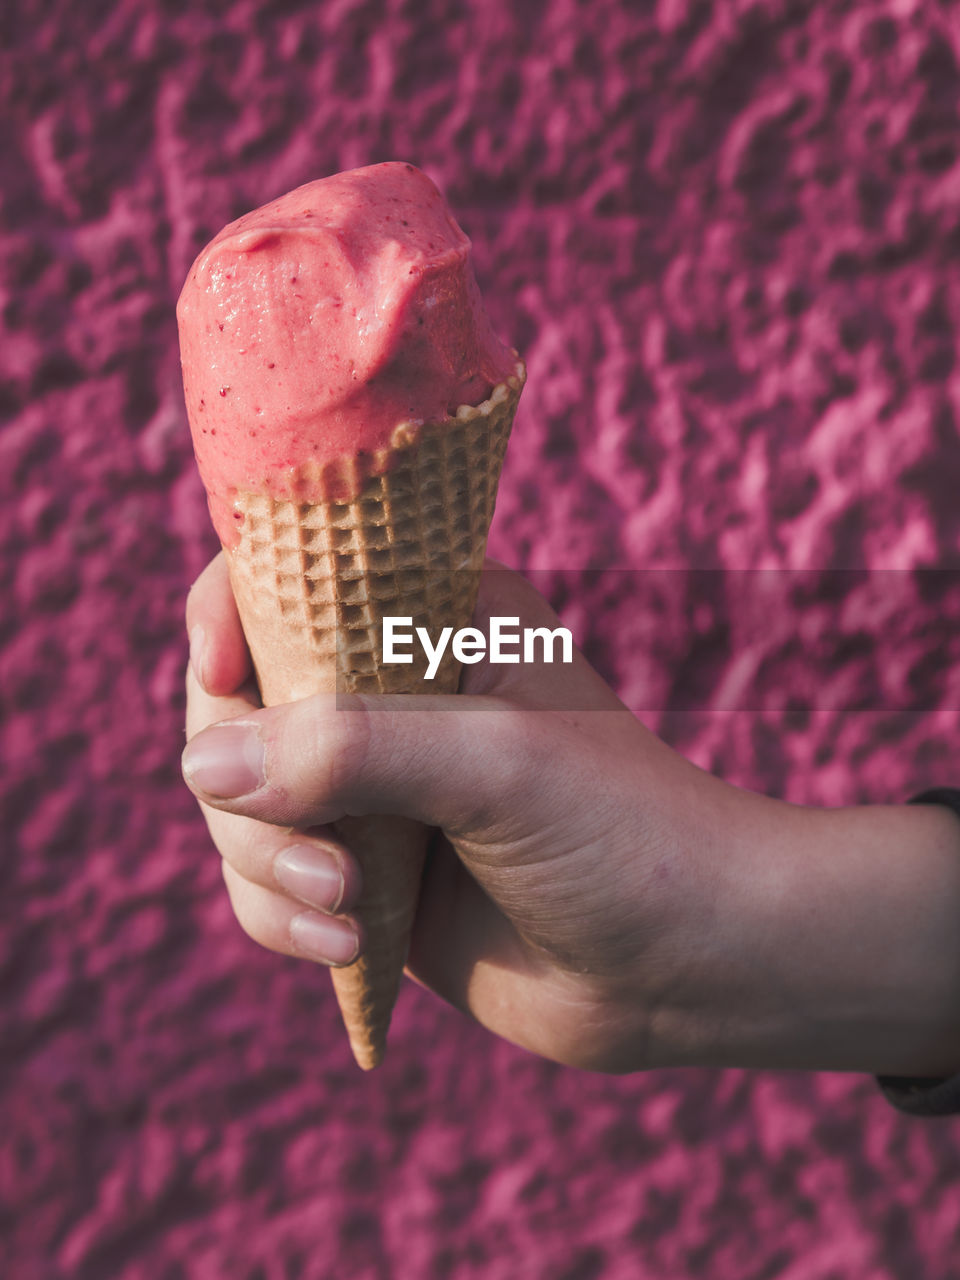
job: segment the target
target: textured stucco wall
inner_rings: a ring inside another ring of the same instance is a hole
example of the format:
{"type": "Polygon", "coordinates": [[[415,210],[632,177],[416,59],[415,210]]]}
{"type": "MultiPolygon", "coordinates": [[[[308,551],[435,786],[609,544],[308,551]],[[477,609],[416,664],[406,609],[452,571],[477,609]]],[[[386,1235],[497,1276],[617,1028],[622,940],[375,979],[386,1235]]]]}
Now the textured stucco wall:
{"type": "Polygon", "coordinates": [[[899,570],[960,564],[960,384],[955,366],[960,242],[960,25],[953,5],[905,0],[860,3],[484,0],[207,1],[18,0],[0,14],[0,531],[0,744],[0,1274],[12,1280],[318,1280],[322,1277],[648,1277],[652,1280],[946,1280],[960,1269],[960,1125],[902,1120],[862,1077],[695,1071],[616,1080],[565,1072],[497,1042],[417,989],[403,991],[386,1067],[367,1078],[352,1067],[324,972],[259,951],[234,924],[202,820],[179,780],[185,589],[216,547],[191,456],[179,384],[173,304],[193,255],[223,222],[291,186],[338,169],[390,158],[412,159],[437,179],[475,243],[480,280],[496,327],[525,353],[530,377],[507,462],[491,549],[508,563],[540,573],[598,663],[669,741],[729,779],[804,803],[902,799],[919,786],[956,781],[956,685],[949,680],[953,586],[925,592],[899,570]],[[862,644],[842,647],[811,705],[790,707],[776,693],[804,676],[792,586],[767,627],[730,634],[670,574],[631,580],[581,570],[862,569],[897,571],[862,644]],[[875,645],[888,626],[904,629],[888,677],[875,645]]]}

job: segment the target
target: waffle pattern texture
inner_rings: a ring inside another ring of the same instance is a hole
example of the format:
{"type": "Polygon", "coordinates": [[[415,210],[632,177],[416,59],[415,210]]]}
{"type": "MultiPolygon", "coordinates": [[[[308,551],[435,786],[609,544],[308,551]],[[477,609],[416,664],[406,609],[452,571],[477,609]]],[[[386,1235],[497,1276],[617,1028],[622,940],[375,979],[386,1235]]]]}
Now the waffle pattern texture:
{"type": "MultiPolygon", "coordinates": [[[[433,680],[426,680],[423,647],[414,648],[412,664],[383,664],[382,621],[385,616],[404,616],[435,634],[444,627],[467,627],[473,613],[502,463],[526,372],[519,362],[515,374],[479,406],[462,406],[455,417],[417,429],[398,425],[394,453],[379,460],[383,471],[364,481],[353,500],[339,500],[349,480],[349,462],[318,477],[325,500],[308,505],[243,493],[235,505],[243,517],[240,543],[227,552],[233,588],[266,706],[323,693],[455,693],[460,670],[449,649],[433,680]]],[[[407,953],[428,835],[418,824],[390,817],[344,819],[336,828],[361,865],[364,889],[356,910],[368,933],[364,955],[352,965],[331,973],[356,1062],[367,1070],[380,1064],[407,953]]]]}
{"type": "MultiPolygon", "coordinates": [[[[453,692],[460,673],[449,649],[434,679],[425,681],[426,660],[422,648],[414,647],[412,664],[382,664],[382,618],[409,615],[413,626],[428,626],[432,636],[443,626],[467,627],[473,612],[502,463],[525,374],[521,363],[515,375],[480,406],[462,406],[456,417],[415,430],[400,426],[394,436],[401,441],[352,500],[342,501],[348,463],[319,477],[325,500],[313,504],[278,501],[266,495],[240,494],[234,507],[243,517],[239,545],[227,552],[231,576],[265,704],[270,705],[324,692],[366,693],[453,692]]],[[[305,482],[315,480],[305,468],[305,482]]]]}

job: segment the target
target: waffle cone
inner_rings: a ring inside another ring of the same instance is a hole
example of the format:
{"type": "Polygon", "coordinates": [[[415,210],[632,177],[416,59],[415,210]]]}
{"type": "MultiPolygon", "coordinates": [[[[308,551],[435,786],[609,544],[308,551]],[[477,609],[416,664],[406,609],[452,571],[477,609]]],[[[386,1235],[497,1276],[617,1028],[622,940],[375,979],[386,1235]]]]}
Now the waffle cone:
{"type": "MultiPolygon", "coordinates": [[[[226,549],[232,585],[265,705],[274,705],[321,693],[452,693],[459,683],[459,667],[448,649],[434,680],[425,680],[426,660],[415,645],[413,664],[385,666],[382,661],[382,618],[388,616],[411,617],[413,627],[426,626],[434,639],[442,627],[461,628],[471,623],[502,461],[525,374],[520,362],[515,376],[500,384],[481,406],[464,406],[444,422],[397,427],[391,448],[371,459],[351,459],[320,469],[304,469],[298,478],[305,492],[321,495],[321,501],[301,502],[242,492],[234,505],[243,517],[238,545],[226,549]]],[[[346,817],[335,826],[361,864],[364,888],[356,912],[367,932],[365,954],[350,967],[332,970],[334,986],[355,1059],[366,1070],[379,1064],[385,1051],[386,1036],[406,958],[430,830],[404,817],[346,817]]]]}

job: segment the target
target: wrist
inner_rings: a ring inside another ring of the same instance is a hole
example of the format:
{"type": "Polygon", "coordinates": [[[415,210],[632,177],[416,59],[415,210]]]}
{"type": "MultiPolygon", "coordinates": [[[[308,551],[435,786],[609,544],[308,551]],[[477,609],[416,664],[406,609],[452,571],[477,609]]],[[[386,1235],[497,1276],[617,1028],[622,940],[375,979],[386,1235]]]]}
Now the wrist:
{"type": "Polygon", "coordinates": [[[713,851],[725,860],[716,870],[715,921],[704,943],[697,998],[672,1011],[674,1060],[714,1065],[861,1071],[889,1075],[934,1076],[960,1070],[960,820],[944,807],[933,805],[869,806],[831,810],[798,807],[729,788],[724,798],[725,840],[713,851]]]}

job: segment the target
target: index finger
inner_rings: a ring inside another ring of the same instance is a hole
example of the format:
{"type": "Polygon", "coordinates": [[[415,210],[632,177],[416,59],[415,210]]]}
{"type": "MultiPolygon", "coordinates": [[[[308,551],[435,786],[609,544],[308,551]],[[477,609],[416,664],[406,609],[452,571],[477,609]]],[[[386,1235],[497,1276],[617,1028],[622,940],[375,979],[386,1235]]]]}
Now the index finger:
{"type": "Polygon", "coordinates": [[[252,675],[252,664],[230,583],[225,554],[221,551],[204,570],[190,589],[186,604],[186,622],[190,640],[190,659],[198,684],[213,696],[224,696],[234,692],[252,675]]]}

